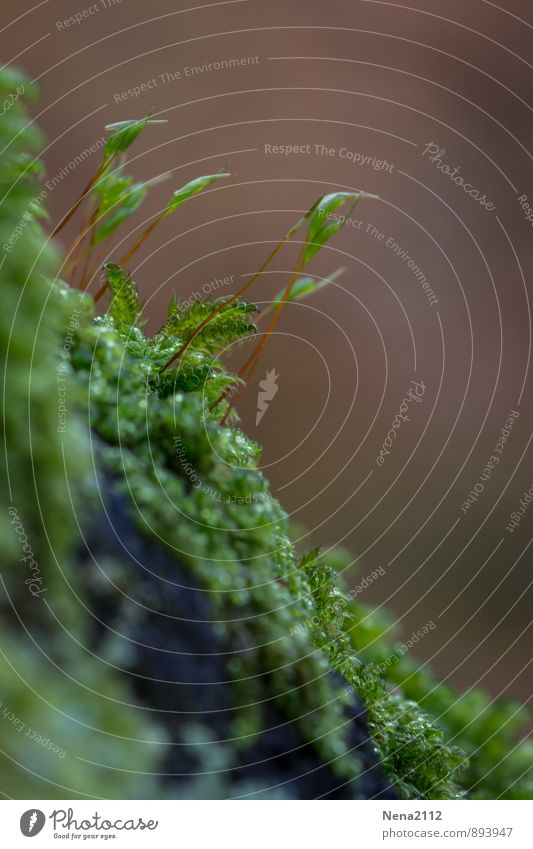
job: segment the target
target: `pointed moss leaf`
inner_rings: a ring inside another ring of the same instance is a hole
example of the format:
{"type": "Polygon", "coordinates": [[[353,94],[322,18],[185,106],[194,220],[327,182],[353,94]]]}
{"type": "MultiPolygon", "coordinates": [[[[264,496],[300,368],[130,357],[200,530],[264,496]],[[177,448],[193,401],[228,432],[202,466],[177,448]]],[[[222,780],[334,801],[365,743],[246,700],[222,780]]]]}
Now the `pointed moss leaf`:
{"type": "Polygon", "coordinates": [[[361,192],[338,192],[325,195],[317,205],[309,225],[307,235],[307,247],[304,254],[304,264],[308,263],[328,240],[343,227],[358,201],[362,198],[376,198],[376,196],[361,192]],[[347,207],[342,215],[336,211],[341,207],[347,207]]]}
{"type": "Polygon", "coordinates": [[[159,120],[151,119],[147,116],[141,119],[134,119],[122,121],[106,125],[106,129],[111,132],[105,147],[105,158],[109,158],[126,151],[136,139],[147,125],[152,124],[166,123],[166,120],[159,120]]]}
{"type": "MultiPolygon", "coordinates": [[[[240,300],[223,299],[213,302],[206,300],[195,300],[189,306],[174,299],[171,303],[166,321],[155,338],[156,348],[166,345],[165,339],[172,337],[185,341],[190,338],[200,323],[212,315],[212,319],[196,337],[190,351],[200,350],[206,353],[213,354],[223,347],[227,347],[234,341],[255,332],[256,328],[252,318],[257,309],[257,305],[240,300]],[[216,307],[222,308],[216,313],[216,307]]],[[[180,369],[184,366],[180,360],[180,369]]]]}
{"type": "Polygon", "coordinates": [[[109,309],[109,313],[119,329],[129,329],[138,322],[141,311],[137,288],[128,271],[115,263],[107,263],[104,269],[108,285],[113,297],[109,309]]]}
{"type": "Polygon", "coordinates": [[[168,204],[164,214],[167,215],[173,212],[189,199],[193,196],[201,192],[211,185],[216,180],[230,176],[229,172],[221,172],[216,174],[197,178],[191,181],[175,192],[168,204]]]}
{"type": "Polygon", "coordinates": [[[137,210],[145,198],[148,192],[148,187],[146,183],[137,183],[115,202],[114,208],[106,217],[102,224],[95,231],[92,239],[93,244],[97,244],[108,237],[125,221],[137,210]]]}
{"type": "Polygon", "coordinates": [[[92,243],[96,244],[109,236],[126,220],[137,210],[145,198],[150,187],[166,179],[171,175],[164,173],[144,182],[133,183],[133,177],[123,174],[123,166],[121,165],[114,170],[104,172],[94,187],[94,192],[98,199],[98,214],[97,218],[99,225],[95,230],[92,237],[92,243]]]}
{"type": "MultiPolygon", "coordinates": [[[[336,271],[326,278],[321,278],[317,279],[309,277],[302,277],[297,280],[293,286],[286,300],[289,302],[300,300],[323,288],[338,279],[344,273],[345,269],[341,268],[336,271]]],[[[276,307],[282,300],[286,290],[282,289],[275,297],[273,303],[276,307]]]]}
{"type": "Polygon", "coordinates": [[[133,177],[124,175],[122,164],[112,170],[106,171],[98,180],[95,184],[93,190],[97,198],[100,212],[104,213],[114,206],[121,197],[131,185],[133,181],[133,177]]]}

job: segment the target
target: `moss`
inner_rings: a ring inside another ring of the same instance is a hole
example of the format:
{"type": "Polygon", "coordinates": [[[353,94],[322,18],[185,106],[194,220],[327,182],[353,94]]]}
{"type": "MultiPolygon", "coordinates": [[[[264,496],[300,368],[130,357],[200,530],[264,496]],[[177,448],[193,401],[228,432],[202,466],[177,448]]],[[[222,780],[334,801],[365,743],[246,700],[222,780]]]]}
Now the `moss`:
{"type": "Polygon", "coordinates": [[[468,758],[465,767],[457,776],[460,787],[468,798],[485,799],[528,799],[533,797],[533,745],[529,742],[520,742],[520,730],[527,726],[529,718],[526,709],[511,700],[493,700],[480,689],[472,689],[466,693],[459,693],[450,685],[436,680],[430,669],[406,654],[403,644],[395,636],[392,618],[382,611],[378,612],[364,605],[351,602],[349,609],[349,633],[352,644],[368,665],[406,700],[416,703],[442,732],[446,740],[462,750],[468,758]]]}
{"type": "MultiPolygon", "coordinates": [[[[88,431],[74,415],[66,432],[58,432],[58,374],[63,381],[71,368],[61,354],[85,311],[85,299],[48,278],[59,259],[41,227],[42,212],[39,163],[29,154],[41,141],[40,134],[27,118],[25,103],[35,92],[24,75],[5,70],[0,73],[0,97],[20,92],[0,123],[0,191],[0,271],[2,283],[2,308],[0,312],[0,346],[5,380],[4,435],[7,451],[0,451],[1,474],[0,547],[2,553],[0,689],[0,771],[10,779],[4,784],[4,792],[15,798],[155,795],[154,781],[123,772],[111,773],[91,764],[102,758],[122,769],[133,760],[149,772],[159,758],[165,735],[134,708],[116,706],[129,699],[124,681],[108,672],[91,655],[79,651],[76,641],[84,638],[89,622],[80,619],[79,604],[70,588],[73,577],[70,551],[77,538],[77,526],[70,499],[87,495],[89,462],[88,431]]],[[[72,410],[81,402],[72,381],[66,393],[72,410]]]]}
{"type": "MultiPolygon", "coordinates": [[[[10,524],[8,509],[12,504],[19,505],[25,528],[32,537],[47,540],[42,532],[41,513],[54,540],[61,545],[63,534],[58,517],[62,503],[60,442],[55,438],[56,412],[52,399],[55,391],[54,366],[61,325],[65,318],[59,309],[47,310],[47,299],[52,286],[43,282],[42,273],[51,273],[58,256],[46,242],[39,221],[41,205],[40,187],[36,179],[37,166],[28,152],[40,143],[40,135],[34,126],[27,123],[24,100],[35,93],[29,82],[22,74],[3,72],[0,76],[0,95],[3,99],[16,92],[22,92],[4,116],[0,125],[0,144],[3,154],[0,160],[0,187],[2,199],[0,206],[0,252],[2,283],[2,308],[0,312],[0,341],[5,383],[4,437],[9,448],[8,456],[1,451],[2,479],[7,485],[1,490],[0,535],[3,550],[16,555],[19,550],[17,539],[10,524]],[[37,476],[46,476],[49,482],[48,499],[39,499],[34,486],[34,471],[37,476]],[[37,336],[35,330],[41,320],[43,329],[37,336]],[[32,466],[32,457],[38,458],[39,467],[32,466]],[[39,421],[39,428],[33,427],[31,419],[39,421]]],[[[40,557],[51,558],[45,544],[37,553],[40,557]]]]}
{"type": "Polygon", "coordinates": [[[370,729],[373,735],[385,770],[406,798],[438,799],[455,798],[459,795],[458,774],[464,765],[464,757],[458,748],[446,745],[444,733],[414,701],[406,699],[404,694],[395,694],[380,674],[380,668],[364,659],[356,630],[352,635],[350,625],[357,609],[350,609],[347,597],[340,587],[333,569],[320,559],[319,553],[315,551],[306,556],[301,563],[308,580],[317,612],[309,622],[316,643],[324,649],[335,669],[341,673],[352,689],[360,694],[367,709],[370,729]]]}
{"type": "MultiPolygon", "coordinates": [[[[188,792],[160,785],[155,775],[165,747],[165,732],[134,705],[125,678],[111,663],[120,659],[120,644],[107,638],[99,661],[84,648],[90,623],[75,594],[81,582],[75,572],[76,515],[88,517],[87,505],[98,503],[89,470],[89,441],[97,438],[101,465],[112,473],[142,533],[170,551],[209,598],[214,634],[234,647],[228,662],[235,750],[249,750],[264,732],[260,699],[297,724],[303,737],[356,793],[361,766],[350,745],[350,714],[362,697],[381,764],[403,798],[530,797],[530,748],[513,744],[517,724],[508,705],[491,705],[480,692],[461,697],[405,656],[388,636],[388,622],[347,597],[332,568],[315,551],[300,561],[294,551],[285,514],[258,467],[261,448],[241,431],[231,398],[243,382],[225,369],[219,351],[253,332],[254,306],[237,297],[183,304],[174,299],[162,329],[151,338],[145,334],[137,291],[129,272],[114,263],[105,268],[105,285],[111,297],[105,314],[97,317],[92,299],[53,278],[54,257],[35,214],[38,171],[25,154],[40,141],[34,128],[27,124],[22,101],[16,101],[0,131],[11,152],[2,162],[0,180],[9,200],[0,206],[1,239],[5,244],[28,210],[33,210],[1,268],[7,308],[0,314],[0,341],[7,364],[9,404],[5,412],[12,502],[4,501],[0,543],[7,557],[3,662],[0,666],[0,685],[8,718],[0,723],[0,744],[15,796],[74,795],[224,797],[228,789],[222,774],[189,782],[188,792]],[[8,507],[16,504],[27,540],[32,541],[51,602],[29,597],[8,507]],[[12,730],[15,722],[37,730],[41,739],[60,739],[69,756],[36,760],[35,739],[12,730]],[[68,394],[69,417],[58,427],[58,374],[68,394]],[[110,770],[97,766],[103,751],[110,770]],[[18,608],[24,611],[24,629],[17,619],[18,608]],[[34,759],[34,775],[22,766],[34,759]]],[[[108,169],[149,121],[115,127],[99,172],[108,182],[98,185],[89,242],[96,242],[98,202],[110,231],[131,213],[143,193],[135,183],[135,199],[130,198],[120,164],[120,192],[108,169]],[[115,193],[113,203],[106,195],[105,184],[115,193]]],[[[327,211],[359,199],[341,193],[318,201],[298,226],[310,219],[308,237],[296,266],[297,272],[335,230],[327,211]]],[[[173,195],[167,213],[223,175],[193,181],[173,195]]],[[[188,745],[211,740],[206,722],[182,730],[188,745]]],[[[295,276],[279,299],[274,321],[288,299],[302,295],[295,276]]],[[[209,747],[222,772],[235,763],[226,750],[209,747]]],[[[4,76],[0,76],[5,92],[18,80],[4,76]]],[[[104,565],[106,576],[114,576],[113,560],[104,565]]],[[[305,281],[305,295],[314,289],[305,281]]]]}
{"type": "MultiPolygon", "coordinates": [[[[131,494],[142,529],[167,543],[188,566],[209,594],[219,636],[253,647],[232,658],[229,669],[235,684],[235,736],[239,736],[241,747],[250,745],[261,730],[251,691],[257,668],[268,670],[271,700],[290,717],[299,721],[306,739],[314,743],[325,762],[333,761],[343,777],[357,775],[356,759],[348,753],[344,708],[348,701],[340,684],[334,685],[325,676],[329,668],[326,658],[313,644],[308,635],[290,633],[296,618],[305,615],[310,600],[297,597],[292,576],[298,569],[288,532],[286,517],[278,502],[270,496],[267,482],[257,468],[258,447],[238,429],[220,426],[210,404],[223,383],[231,383],[232,377],[213,365],[210,341],[200,334],[187,356],[195,378],[186,392],[180,366],[171,374],[160,374],[161,334],[150,340],[117,329],[117,320],[110,314],[80,329],[71,361],[77,378],[87,389],[87,415],[93,429],[106,443],[105,464],[123,478],[123,491],[131,494]]],[[[182,343],[190,326],[188,311],[174,303],[171,349],[182,343]],[[184,314],[183,326],[176,317],[184,314]]],[[[241,326],[232,318],[231,326],[236,333],[241,326]]],[[[241,310],[246,317],[250,310],[243,304],[241,310]]],[[[220,330],[213,333],[218,347],[220,330]]],[[[219,322],[224,324],[225,312],[220,312],[219,322]]]]}

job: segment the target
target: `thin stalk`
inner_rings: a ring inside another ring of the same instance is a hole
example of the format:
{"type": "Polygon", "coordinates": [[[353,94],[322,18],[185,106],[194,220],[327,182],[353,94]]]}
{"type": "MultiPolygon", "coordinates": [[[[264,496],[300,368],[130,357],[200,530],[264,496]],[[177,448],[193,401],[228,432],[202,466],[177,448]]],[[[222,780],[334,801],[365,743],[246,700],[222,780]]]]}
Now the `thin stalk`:
{"type": "Polygon", "coordinates": [[[98,168],[89,181],[79,197],[73,206],[69,211],[52,231],[51,238],[55,238],[67,224],[80,206],[104,171],[115,157],[112,156],[107,159],[103,159],[98,168]]]}
{"type": "Polygon", "coordinates": [[[107,237],[103,243],[100,251],[97,255],[94,265],[86,276],[86,279],[90,282],[99,265],[102,263],[103,259],[108,251],[110,241],[112,237],[107,237]]]}
{"type": "MultiPolygon", "coordinates": [[[[92,250],[91,240],[82,252],[80,249],[86,237],[91,234],[97,214],[98,208],[95,204],[94,198],[91,198],[89,203],[87,204],[82,224],[77,236],[69,249],[68,253],[73,260],[72,271],[73,276],[71,281],[73,286],[74,275],[81,261],[85,258],[85,269],[87,262],[87,258],[90,254],[92,250]]],[[[80,283],[78,288],[82,288],[84,272],[83,271],[80,283]]]]}
{"type": "MultiPolygon", "coordinates": [[[[100,219],[99,212],[99,208],[96,208],[89,222],[86,218],[87,233],[92,237],[95,226],[100,219]]],[[[152,186],[167,179],[171,174],[167,172],[145,182],[145,187],[152,186]]],[[[89,259],[86,263],[84,274],[80,288],[87,276],[87,270],[94,246],[91,242],[89,246],[89,259]]],[[[143,235],[143,241],[155,227],[161,218],[161,216],[143,235]]],[[[129,251],[119,264],[123,267],[133,251],[129,251]]],[[[131,189],[130,191],[123,200],[125,200],[131,195],[131,189]]],[[[110,240],[108,236],[104,244],[110,240]]]]}
{"type": "MultiPolygon", "coordinates": [[[[322,288],[329,283],[334,283],[346,270],[343,266],[331,274],[326,278],[320,278],[320,283],[317,287],[317,290],[322,288]]],[[[272,311],[276,309],[279,304],[279,301],[269,303],[260,313],[258,317],[255,319],[255,323],[258,324],[263,321],[272,311]]]]}
{"type": "MultiPolygon", "coordinates": [[[[266,330],[262,338],[245,363],[239,371],[239,377],[247,382],[251,378],[259,360],[260,356],[266,345],[281,316],[290,296],[293,286],[301,273],[304,266],[304,254],[308,244],[304,244],[301,250],[282,297],[266,330]]],[[[228,416],[244,390],[246,384],[241,384],[229,402],[227,409],[221,421],[221,426],[225,425],[228,416]]],[[[221,399],[223,398],[225,393],[222,394],[221,399]]]]}
{"type": "Polygon", "coordinates": [[[250,377],[255,363],[264,349],[284,310],[293,287],[303,267],[303,262],[300,262],[293,272],[285,290],[282,298],[274,313],[274,314],[263,336],[256,347],[240,371],[239,376],[243,377],[248,371],[248,377],[250,377]]]}
{"type": "MultiPolygon", "coordinates": [[[[85,260],[81,273],[80,282],[78,288],[83,291],[85,287],[85,283],[90,265],[92,257],[94,246],[91,240],[87,248],[85,260]]],[[[92,229],[92,223],[91,226],[92,229]]]]}
{"type": "Polygon", "coordinates": [[[126,264],[137,251],[156,228],[166,216],[166,210],[156,218],[154,222],[148,226],[119,261],[118,265],[124,268],[126,264]]]}
{"type": "Polygon", "coordinates": [[[274,249],[263,263],[259,269],[241,289],[228,300],[218,305],[195,329],[189,338],[165,365],[160,370],[160,372],[164,371],[177,359],[182,356],[192,343],[197,336],[211,320],[215,318],[222,309],[233,303],[241,297],[258,279],[281,250],[286,243],[292,238],[313,212],[316,207],[320,202],[322,198],[319,198],[305,214],[288,232],[283,239],[274,249]]]}
{"type": "Polygon", "coordinates": [[[103,296],[108,286],[107,276],[105,274],[105,277],[103,283],[102,283],[94,297],[94,302],[97,303],[103,296]]]}

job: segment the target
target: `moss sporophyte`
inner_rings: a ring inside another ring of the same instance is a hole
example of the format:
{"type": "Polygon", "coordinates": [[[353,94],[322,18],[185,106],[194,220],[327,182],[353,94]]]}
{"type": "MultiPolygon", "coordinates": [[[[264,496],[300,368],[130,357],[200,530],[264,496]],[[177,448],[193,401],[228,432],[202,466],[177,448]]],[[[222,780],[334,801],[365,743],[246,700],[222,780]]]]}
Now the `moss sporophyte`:
{"type": "MultiPolygon", "coordinates": [[[[81,225],[61,265],[35,215],[1,268],[6,302],[0,316],[0,338],[7,358],[12,323],[19,340],[16,356],[9,353],[10,396],[16,400],[6,411],[11,483],[26,533],[36,533],[44,522],[54,549],[34,550],[49,595],[62,601],[62,620],[79,637],[89,627],[55,563],[66,561],[79,531],[70,500],[83,492],[89,475],[91,445],[98,444],[99,460],[124,495],[143,534],[163,542],[209,598],[214,632],[238,648],[227,659],[235,750],[247,750],[265,731],[261,702],[278,707],[341,780],[356,791],[362,767],[350,740],[350,713],[359,698],[364,704],[374,747],[386,775],[401,797],[419,799],[530,797],[532,748],[514,741],[524,715],[512,704],[491,701],[477,690],[461,695],[433,678],[394,638],[391,620],[351,597],[337,573],[351,562],[338,551],[323,559],[318,549],[298,559],[290,535],[287,517],[258,467],[260,446],[240,429],[236,405],[288,303],[310,295],[337,275],[318,280],[303,273],[315,255],[341,228],[359,202],[375,198],[364,192],[337,192],[320,196],[288,231],[252,277],[234,294],[216,299],[172,300],[164,323],[154,335],[147,335],[138,290],[127,265],[164,219],[182,209],[188,200],[231,175],[222,172],[196,178],[172,193],[169,201],[115,262],[106,260],[95,296],[86,291],[103,257],[109,257],[115,231],[128,221],[160,178],[140,183],[126,173],[128,150],[141,133],[161,123],[148,116],[110,126],[101,162],[76,202],[53,231],[55,237],[78,212],[81,225]],[[232,343],[252,336],[260,319],[256,306],[244,300],[272,261],[297,235],[299,240],[293,269],[270,310],[267,327],[237,375],[226,370],[221,352],[232,343]],[[68,391],[69,425],[59,434],[53,387],[60,360],[68,391]],[[36,503],[32,475],[47,476],[50,504],[36,503]],[[32,420],[20,389],[32,368],[32,420]],[[12,440],[25,421],[30,443],[12,440]],[[60,356],[68,324],[69,357],[60,356]],[[38,328],[35,357],[32,327],[38,328]],[[262,697],[257,696],[261,668],[262,697]]],[[[110,663],[105,679],[91,654],[83,654],[85,703],[66,681],[56,697],[66,713],[90,717],[86,724],[109,729],[109,748],[117,769],[102,787],[99,773],[86,772],[85,792],[111,795],[158,794],[156,765],[166,736],[157,721],[139,716],[117,665],[110,663]],[[109,693],[109,701],[94,696],[91,681],[99,674],[98,693],[109,693]],[[151,776],[149,786],[139,787],[140,774],[151,776]],[[133,742],[125,753],[119,743],[125,736],[133,742]],[[116,729],[116,703],[120,704],[120,728],[116,729]],[[137,778],[128,767],[135,758],[137,778]]],[[[24,96],[14,101],[0,128],[2,147],[11,145],[0,167],[0,177],[7,200],[1,205],[1,242],[5,242],[38,190],[41,169],[28,151],[40,143],[35,127],[27,123],[24,102],[32,89],[25,79],[3,71],[0,80],[3,93],[24,85],[24,96]]],[[[9,524],[1,528],[3,548],[13,554],[7,577],[16,575],[17,541],[9,524]]],[[[22,695],[10,667],[0,667],[0,681],[15,703],[22,695]]],[[[20,776],[16,793],[39,797],[34,776],[20,776]]],[[[73,671],[79,661],[70,640],[60,662],[73,671]]],[[[91,764],[89,737],[81,730],[76,746],[91,764]]],[[[3,638],[15,658],[16,642],[7,623],[3,638]]],[[[59,759],[54,781],[68,787],[59,759]]],[[[38,693],[48,694],[47,681],[33,681],[38,693]]],[[[12,507],[7,487],[2,498],[12,507]]]]}

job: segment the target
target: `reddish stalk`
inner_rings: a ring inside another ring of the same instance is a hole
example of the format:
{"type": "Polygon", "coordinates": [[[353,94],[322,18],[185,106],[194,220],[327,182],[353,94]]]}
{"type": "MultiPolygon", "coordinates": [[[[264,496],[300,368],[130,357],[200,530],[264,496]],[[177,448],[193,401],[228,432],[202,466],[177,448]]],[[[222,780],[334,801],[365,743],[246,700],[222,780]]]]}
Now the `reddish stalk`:
{"type": "Polygon", "coordinates": [[[81,246],[88,235],[90,237],[97,215],[98,207],[94,205],[94,199],[91,197],[91,202],[87,204],[82,224],[76,238],[69,249],[69,253],[73,259],[72,272],[72,285],[74,285],[74,275],[82,259],[85,258],[85,263],[78,288],[83,289],[83,281],[88,261],[92,251],[92,246],[89,237],[89,243],[83,251],[80,250],[81,246]]]}
{"type": "Polygon", "coordinates": [[[87,286],[92,278],[98,267],[102,262],[105,256],[108,251],[108,247],[110,240],[109,236],[105,240],[99,253],[97,254],[95,262],[91,269],[87,273],[85,278],[88,281],[87,286]]]}
{"type": "Polygon", "coordinates": [[[198,335],[207,325],[212,320],[224,309],[242,297],[245,292],[248,291],[263,273],[282,248],[295,234],[302,225],[307,220],[321,200],[320,197],[305,214],[288,232],[282,241],[277,245],[258,270],[242,288],[234,295],[226,301],[220,304],[197,326],[189,338],[165,365],[160,369],[160,373],[172,365],[174,361],[182,356],[198,335]]]}
{"type": "Polygon", "coordinates": [[[124,255],[118,263],[121,267],[125,267],[126,264],[137,251],[156,228],[166,216],[166,210],[158,216],[153,223],[149,225],[138,238],[124,255]]]}
{"type": "MultiPolygon", "coordinates": [[[[81,273],[79,286],[78,288],[83,291],[85,287],[85,283],[88,273],[89,267],[91,262],[93,251],[93,245],[91,241],[87,247],[85,261],[81,273]]],[[[90,232],[92,228],[92,223],[89,231],[90,232]]]]}
{"type": "Polygon", "coordinates": [[[107,166],[111,163],[113,156],[107,159],[104,158],[96,171],[85,187],[75,204],[52,231],[51,238],[55,238],[71,219],[87,196],[107,166]]]}
{"type": "MultiPolygon", "coordinates": [[[[305,244],[301,250],[296,264],[285,289],[282,297],[266,330],[264,335],[239,371],[239,377],[245,381],[249,381],[254,372],[262,352],[264,349],[284,310],[290,296],[292,289],[304,266],[304,255],[307,244],[305,244]]],[[[246,384],[241,384],[229,402],[227,409],[220,423],[224,426],[228,416],[240,397],[245,388],[246,384]]],[[[224,391],[214,406],[215,406],[225,397],[226,393],[224,391]]]]}
{"type": "Polygon", "coordinates": [[[94,297],[94,302],[97,303],[103,296],[108,286],[107,276],[106,275],[103,283],[102,283],[94,297]]]}

